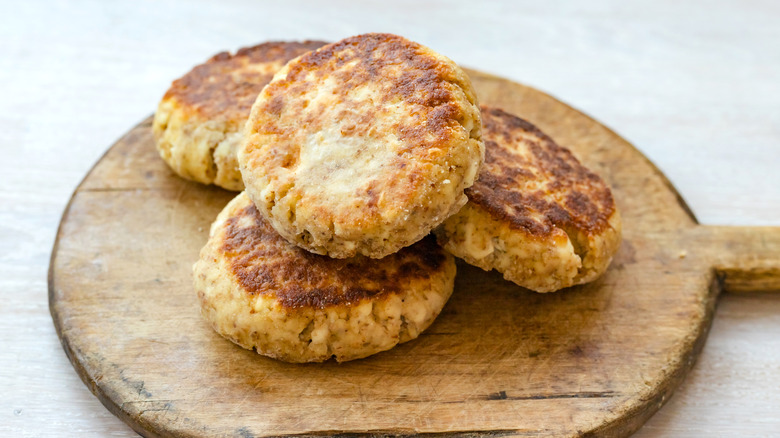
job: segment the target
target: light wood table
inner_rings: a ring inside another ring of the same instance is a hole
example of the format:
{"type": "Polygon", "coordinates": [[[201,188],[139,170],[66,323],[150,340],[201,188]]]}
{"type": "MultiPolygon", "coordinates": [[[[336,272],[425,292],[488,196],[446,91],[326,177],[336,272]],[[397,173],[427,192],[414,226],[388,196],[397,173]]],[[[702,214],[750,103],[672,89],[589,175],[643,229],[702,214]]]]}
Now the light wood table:
{"type": "MultiPolygon", "coordinates": [[[[425,44],[464,65],[510,78],[553,94],[615,129],[651,158],[676,185],[703,224],[780,225],[780,7],[777,2],[741,1],[683,2],[676,1],[504,2],[491,3],[399,1],[368,4],[333,0],[327,3],[210,1],[174,2],[94,2],[3,2],[0,6],[0,190],[0,388],[0,436],[134,436],[133,432],[104,408],[77,377],[60,346],[48,312],[46,276],[50,252],[59,218],[72,190],[95,161],[116,138],[151,113],[170,81],[216,52],[271,39],[338,38],[368,31],[393,31],[425,44]]],[[[693,371],[669,403],[636,434],[641,437],[714,436],[768,436],[780,432],[780,294],[723,296],[706,346],[693,371]]]]}

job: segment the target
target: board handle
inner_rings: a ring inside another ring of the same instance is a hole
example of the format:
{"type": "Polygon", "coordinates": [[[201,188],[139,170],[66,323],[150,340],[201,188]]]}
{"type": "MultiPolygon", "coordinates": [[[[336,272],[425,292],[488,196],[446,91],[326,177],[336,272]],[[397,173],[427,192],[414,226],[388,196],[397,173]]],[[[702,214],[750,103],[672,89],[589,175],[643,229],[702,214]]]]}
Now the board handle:
{"type": "Polygon", "coordinates": [[[780,227],[749,227],[727,226],[700,226],[698,236],[704,248],[708,246],[714,249],[713,259],[715,272],[721,280],[725,291],[734,293],[753,292],[780,292],[780,227]]]}

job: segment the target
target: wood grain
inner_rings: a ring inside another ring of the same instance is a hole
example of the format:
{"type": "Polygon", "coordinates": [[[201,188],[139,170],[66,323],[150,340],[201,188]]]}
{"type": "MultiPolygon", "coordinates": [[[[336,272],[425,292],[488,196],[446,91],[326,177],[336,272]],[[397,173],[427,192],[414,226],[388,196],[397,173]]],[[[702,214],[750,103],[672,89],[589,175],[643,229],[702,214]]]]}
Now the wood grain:
{"type": "Polygon", "coordinates": [[[161,163],[154,150],[147,121],[134,129],[109,151],[76,191],[62,222],[50,270],[50,307],[65,349],[83,380],[108,408],[138,431],[150,436],[252,436],[340,432],[409,433],[469,432],[488,435],[623,436],[634,431],[667,400],[693,362],[705,339],[717,297],[724,284],[737,290],[773,288],[780,268],[780,233],[777,228],[748,229],[699,227],[667,180],[629,144],[598,123],[543,93],[493,76],[471,72],[481,100],[526,117],[572,150],[611,183],[624,218],[625,240],[609,272],[597,282],[554,294],[538,295],[506,283],[499,276],[460,264],[455,294],[436,323],[418,340],[365,360],[350,363],[300,366],[280,363],[240,349],[219,337],[200,319],[190,280],[190,267],[206,238],[209,223],[233,194],[179,180],[161,163]]]}

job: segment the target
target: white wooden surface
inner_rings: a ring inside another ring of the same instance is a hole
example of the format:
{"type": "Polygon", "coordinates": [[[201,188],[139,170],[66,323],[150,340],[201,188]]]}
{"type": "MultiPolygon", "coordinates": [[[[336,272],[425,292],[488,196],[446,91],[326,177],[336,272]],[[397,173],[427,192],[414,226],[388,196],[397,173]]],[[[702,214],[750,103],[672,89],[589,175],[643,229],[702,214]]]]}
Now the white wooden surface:
{"type": "MultiPolygon", "coordinates": [[[[780,3],[772,0],[688,2],[675,1],[501,2],[344,1],[315,2],[167,1],[106,2],[96,1],[0,2],[0,310],[0,436],[134,436],[133,432],[100,405],[78,378],[61,349],[48,313],[46,275],[50,252],[60,215],[72,190],[104,150],[126,130],[151,113],[170,81],[216,52],[271,39],[338,38],[369,31],[387,31],[402,34],[444,53],[463,65],[502,75],[547,91],[609,125],[644,151],[676,184],[703,224],[780,225],[780,3]]],[[[771,436],[780,433],[780,294],[724,297],[717,312],[711,335],[697,365],[677,394],[636,436],[643,437],[711,436],[771,436]]]]}

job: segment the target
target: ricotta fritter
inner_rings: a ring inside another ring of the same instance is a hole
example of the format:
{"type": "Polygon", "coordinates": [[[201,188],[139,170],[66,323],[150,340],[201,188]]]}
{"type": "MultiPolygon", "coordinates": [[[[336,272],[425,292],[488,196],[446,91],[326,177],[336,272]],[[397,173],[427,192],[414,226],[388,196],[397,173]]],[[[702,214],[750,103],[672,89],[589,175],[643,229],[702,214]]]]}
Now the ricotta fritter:
{"type": "Polygon", "coordinates": [[[364,34],[330,44],[289,62],[259,95],[246,126],[247,131],[238,155],[246,190],[260,212],[284,238],[312,252],[342,259],[360,254],[378,259],[416,242],[466,203],[465,189],[473,184],[484,156],[478,101],[468,77],[453,61],[417,43],[389,34],[364,34]]]}
{"type": "Polygon", "coordinates": [[[184,76],[174,82],[161,100],[154,118],[153,130],[160,155],[175,173],[185,178],[205,184],[214,184],[229,190],[239,191],[244,189],[236,157],[236,149],[243,139],[243,128],[257,95],[273,76],[288,60],[326,44],[318,41],[300,42],[270,42],[242,49],[234,54],[223,52],[216,55],[203,64],[197,66],[184,76]]]}
{"type": "Polygon", "coordinates": [[[621,219],[609,187],[600,177],[583,166],[569,150],[556,144],[553,140],[527,121],[496,108],[482,107],[486,158],[476,183],[466,191],[469,201],[459,212],[446,220],[435,232],[440,244],[454,255],[485,270],[497,269],[509,281],[538,292],[548,292],[594,280],[606,270],[621,241],[621,219]]]}
{"type": "Polygon", "coordinates": [[[320,362],[334,357],[338,362],[361,358],[389,349],[398,344],[417,338],[436,318],[452,293],[456,269],[454,258],[436,244],[432,236],[381,260],[367,258],[335,259],[305,251],[281,238],[262,217],[245,193],[241,193],[225,207],[211,227],[209,241],[201,251],[199,260],[194,266],[194,283],[201,305],[202,314],[218,333],[244,348],[256,349],[258,353],[288,362],[320,362]]]}

